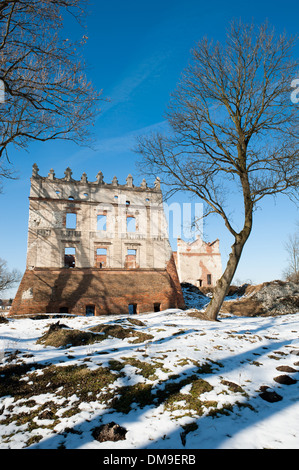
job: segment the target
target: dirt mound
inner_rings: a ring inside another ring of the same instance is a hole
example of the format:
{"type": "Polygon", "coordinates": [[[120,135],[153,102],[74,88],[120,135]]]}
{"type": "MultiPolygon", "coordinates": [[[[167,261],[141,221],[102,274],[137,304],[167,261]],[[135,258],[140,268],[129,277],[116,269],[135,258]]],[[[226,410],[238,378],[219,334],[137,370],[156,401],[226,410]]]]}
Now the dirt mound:
{"type": "Polygon", "coordinates": [[[292,282],[285,282],[277,280],[279,281],[268,282],[255,286],[247,285],[243,290],[235,292],[234,299],[225,301],[222,306],[221,312],[228,313],[239,316],[272,316],[299,313],[299,284],[292,282]]]}
{"type": "Polygon", "coordinates": [[[60,348],[69,348],[69,347],[86,345],[101,341],[105,339],[104,335],[98,335],[94,333],[88,332],[84,332],[80,330],[73,329],[65,327],[64,326],[55,324],[50,326],[49,330],[36,342],[39,344],[43,344],[46,346],[50,346],[60,348]]]}
{"type": "Polygon", "coordinates": [[[126,439],[126,435],[127,431],[126,429],[113,422],[100,426],[99,428],[95,428],[92,434],[94,438],[100,442],[111,441],[116,442],[114,441],[124,440],[126,439]]]}
{"type": "Polygon", "coordinates": [[[132,338],[131,343],[140,343],[151,339],[154,337],[149,334],[129,328],[125,328],[120,325],[105,324],[101,324],[91,328],[90,331],[83,331],[70,328],[58,322],[49,326],[48,330],[36,343],[59,348],[65,348],[91,344],[102,341],[109,337],[114,337],[119,339],[132,338]]]}

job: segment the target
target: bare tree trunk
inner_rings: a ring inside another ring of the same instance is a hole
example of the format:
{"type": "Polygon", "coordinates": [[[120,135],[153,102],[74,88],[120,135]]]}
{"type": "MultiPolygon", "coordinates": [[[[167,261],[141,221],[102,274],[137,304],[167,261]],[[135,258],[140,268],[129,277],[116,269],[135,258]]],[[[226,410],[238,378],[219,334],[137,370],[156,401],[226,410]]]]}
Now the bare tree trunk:
{"type": "Polygon", "coordinates": [[[207,308],[205,312],[205,316],[208,320],[213,321],[217,321],[218,314],[220,310],[225,297],[229,290],[230,286],[238,265],[244,246],[250,234],[251,230],[252,222],[250,222],[235,239],[229,258],[226,268],[222,276],[217,282],[213,297],[207,308]]]}
{"type": "Polygon", "coordinates": [[[227,266],[215,289],[213,298],[202,317],[215,321],[234,276],[245,244],[251,232],[253,210],[264,197],[285,194],[296,200],[299,189],[299,161],[298,136],[295,131],[299,125],[299,114],[290,101],[290,84],[298,69],[298,61],[291,59],[290,53],[294,46],[294,38],[274,34],[266,24],[257,27],[244,24],[240,21],[233,21],[224,45],[203,39],[194,47],[192,61],[185,70],[176,91],[172,93],[166,116],[171,132],[164,136],[159,133],[139,139],[138,151],[143,157],[140,166],[142,173],[154,177],[159,175],[168,192],[169,197],[180,191],[186,191],[196,196],[206,204],[206,215],[216,214],[222,218],[234,241],[227,266]],[[238,212],[244,219],[243,229],[238,233],[229,213],[231,190],[236,190],[238,212]]]}

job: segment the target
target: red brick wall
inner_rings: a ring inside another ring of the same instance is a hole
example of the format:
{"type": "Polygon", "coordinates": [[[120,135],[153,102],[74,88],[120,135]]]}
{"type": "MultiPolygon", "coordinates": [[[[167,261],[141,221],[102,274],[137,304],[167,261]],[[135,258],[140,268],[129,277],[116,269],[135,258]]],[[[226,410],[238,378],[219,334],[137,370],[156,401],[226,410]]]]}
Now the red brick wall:
{"type": "Polygon", "coordinates": [[[90,268],[86,269],[77,268],[73,269],[47,269],[37,268],[33,270],[26,270],[13,303],[10,315],[24,315],[40,313],[59,313],[61,308],[68,307],[68,313],[85,315],[87,305],[94,305],[96,315],[117,314],[128,314],[128,304],[137,304],[137,313],[149,311],[154,311],[154,303],[161,303],[161,310],[172,308],[184,308],[184,303],[182,293],[178,279],[174,260],[171,259],[166,270],[146,270],[139,269],[135,270],[97,269],[90,268]],[[29,290],[32,287],[33,295],[31,299],[23,298],[23,293],[29,290]]]}
{"type": "Polygon", "coordinates": [[[184,309],[185,305],[181,287],[174,258],[174,256],[172,256],[167,266],[167,271],[170,276],[172,284],[172,288],[176,299],[176,304],[178,308],[180,308],[184,309]]]}

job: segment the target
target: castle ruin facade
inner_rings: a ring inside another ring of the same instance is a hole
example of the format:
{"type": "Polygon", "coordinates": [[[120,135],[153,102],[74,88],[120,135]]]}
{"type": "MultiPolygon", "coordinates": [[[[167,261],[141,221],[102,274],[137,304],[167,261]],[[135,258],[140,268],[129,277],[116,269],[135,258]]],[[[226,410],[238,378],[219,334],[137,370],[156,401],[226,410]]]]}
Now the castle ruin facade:
{"type": "Polygon", "coordinates": [[[197,236],[196,240],[190,243],[180,239],[177,240],[177,251],[173,253],[180,282],[183,283],[189,283],[199,288],[202,287],[215,287],[217,280],[222,276],[222,265],[219,244],[219,239],[215,240],[214,242],[208,243],[202,240],[200,236],[197,236]]]}
{"type": "Polygon", "coordinates": [[[73,179],[71,169],[67,167],[64,178],[57,178],[52,168],[47,177],[40,176],[36,163],[33,168],[29,201],[28,243],[26,269],[12,306],[11,315],[30,315],[40,313],[67,313],[79,315],[100,315],[138,313],[163,310],[170,308],[184,308],[184,301],[173,255],[168,236],[159,178],[156,179],[154,187],[149,188],[144,179],[139,187],[134,185],[132,175],[127,176],[126,184],[120,184],[115,176],[111,183],[105,183],[102,172],[97,173],[96,181],[89,182],[84,172],[80,180],[73,179]]]}

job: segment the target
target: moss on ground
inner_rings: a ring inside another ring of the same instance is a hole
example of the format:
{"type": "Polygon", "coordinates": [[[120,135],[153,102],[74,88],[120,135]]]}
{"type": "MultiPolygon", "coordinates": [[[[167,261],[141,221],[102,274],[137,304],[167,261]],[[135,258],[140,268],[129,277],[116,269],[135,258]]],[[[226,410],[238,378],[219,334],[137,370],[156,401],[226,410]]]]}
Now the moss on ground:
{"type": "Polygon", "coordinates": [[[97,326],[90,328],[90,331],[104,334],[104,339],[110,336],[120,339],[131,338],[135,338],[131,343],[136,344],[134,343],[139,343],[153,339],[153,336],[147,333],[140,331],[134,329],[129,327],[124,328],[124,327],[118,324],[112,325],[99,324],[97,326]]]}
{"type": "MultiPolygon", "coordinates": [[[[93,327],[88,331],[83,331],[66,327],[65,325],[61,325],[58,323],[50,325],[48,330],[37,342],[37,344],[42,344],[46,346],[50,346],[60,348],[67,348],[85,345],[90,345],[104,340],[110,337],[121,339],[132,338],[131,344],[141,343],[153,339],[153,336],[142,331],[138,331],[129,327],[124,327],[119,324],[100,324],[93,327]]],[[[140,325],[138,320],[132,320],[131,323],[140,325]]]]}

